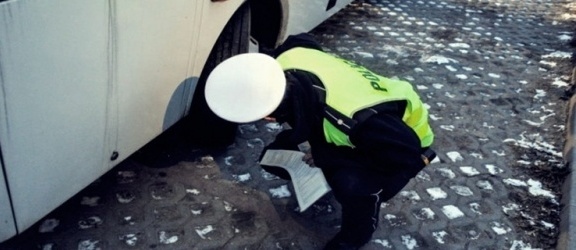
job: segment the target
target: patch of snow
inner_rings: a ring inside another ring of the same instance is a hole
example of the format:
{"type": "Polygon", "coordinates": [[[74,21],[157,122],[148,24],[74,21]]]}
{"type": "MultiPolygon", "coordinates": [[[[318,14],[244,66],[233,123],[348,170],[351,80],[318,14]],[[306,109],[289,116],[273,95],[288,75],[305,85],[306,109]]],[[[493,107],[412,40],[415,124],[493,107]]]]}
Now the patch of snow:
{"type": "Polygon", "coordinates": [[[448,131],[453,131],[455,127],[452,125],[440,125],[440,128],[448,131]]]}
{"type": "MultiPolygon", "coordinates": [[[[159,235],[159,239],[160,243],[165,244],[172,244],[178,241],[179,237],[177,235],[173,235],[171,236],[165,231],[160,231],[159,235]]],[[[199,232],[200,237],[204,239],[204,238],[199,232]]],[[[195,231],[198,232],[198,230],[195,231]]],[[[211,227],[210,225],[209,227],[211,227]]]]}
{"type": "Polygon", "coordinates": [[[524,121],[530,125],[532,126],[539,127],[544,123],[542,122],[535,122],[527,120],[522,120],[524,121]]]}
{"type": "Polygon", "coordinates": [[[560,88],[568,87],[570,85],[569,83],[562,80],[561,78],[557,77],[557,79],[556,77],[552,83],[552,85],[556,86],[560,88]]]}
{"type": "Polygon", "coordinates": [[[518,211],[520,208],[520,206],[514,203],[510,203],[508,204],[507,204],[503,206],[502,207],[502,211],[506,214],[511,214],[508,212],[514,211],[518,211]]]}
{"type": "Polygon", "coordinates": [[[435,83],[431,85],[436,89],[441,89],[445,86],[444,85],[439,83],[435,83]]]}
{"type": "Polygon", "coordinates": [[[392,247],[392,246],[388,240],[382,239],[376,239],[372,241],[377,244],[378,244],[383,247],[386,248],[387,248],[391,249],[392,247]]]}
{"type": "Polygon", "coordinates": [[[492,150],[492,154],[493,153],[498,156],[504,156],[506,155],[504,151],[500,151],[492,150]]]}
{"type": "Polygon", "coordinates": [[[272,123],[267,123],[265,126],[268,132],[277,132],[282,130],[283,128],[281,124],[276,122],[270,122],[272,123]]]}
{"type": "Polygon", "coordinates": [[[570,52],[555,51],[555,52],[545,55],[542,56],[542,58],[555,58],[566,59],[570,59],[572,55],[570,52]]]}
{"type": "Polygon", "coordinates": [[[554,199],[556,197],[551,191],[543,189],[542,187],[542,183],[538,181],[531,179],[530,179],[526,182],[517,179],[507,178],[509,179],[504,179],[504,183],[514,186],[519,187],[528,187],[528,191],[531,195],[536,196],[542,196],[554,199]]]}
{"type": "Polygon", "coordinates": [[[524,160],[518,160],[517,163],[524,165],[531,165],[532,163],[532,162],[524,160]]]}
{"type": "Polygon", "coordinates": [[[416,217],[416,218],[421,220],[428,219],[430,220],[435,218],[435,214],[431,208],[421,208],[418,213],[413,215],[416,217]]]}
{"type": "Polygon", "coordinates": [[[98,250],[102,249],[97,245],[99,245],[99,241],[97,240],[84,240],[78,243],[78,250],[98,250]]]}
{"type": "Polygon", "coordinates": [[[441,175],[450,179],[456,178],[455,177],[456,175],[454,173],[451,169],[445,168],[438,168],[437,170],[441,175]]]}
{"type": "Polygon", "coordinates": [[[434,238],[437,242],[441,244],[445,244],[444,237],[448,235],[449,234],[445,231],[440,231],[438,232],[433,232],[432,234],[434,238]]]}
{"type": "Polygon", "coordinates": [[[493,186],[492,185],[489,181],[485,180],[479,180],[476,184],[480,189],[487,190],[493,190],[493,186]]]}
{"type": "Polygon", "coordinates": [[[203,239],[211,239],[205,235],[215,230],[213,226],[211,225],[209,225],[203,228],[197,227],[195,230],[198,235],[203,239]]]}
{"type": "Polygon", "coordinates": [[[234,210],[234,208],[232,204],[226,201],[223,201],[225,211],[230,212],[234,210]]]}
{"type": "Polygon", "coordinates": [[[186,193],[188,193],[196,195],[200,194],[200,191],[196,189],[186,189],[186,193]]]}
{"type": "Polygon", "coordinates": [[[442,211],[448,218],[449,219],[454,219],[465,216],[464,215],[464,213],[457,207],[453,205],[447,205],[442,207],[442,211]]]}
{"type": "Polygon", "coordinates": [[[482,212],[480,210],[480,204],[478,203],[470,203],[469,206],[471,210],[472,211],[477,214],[480,215],[482,215],[482,212]]]}
{"type": "Polygon", "coordinates": [[[360,52],[358,51],[353,53],[363,58],[374,58],[374,55],[372,53],[364,52],[360,52]]]}
{"type": "Polygon", "coordinates": [[[246,143],[246,144],[249,148],[264,147],[265,144],[263,140],[259,138],[252,138],[254,139],[249,139],[246,143]]]}
{"type": "MultiPolygon", "coordinates": [[[[417,175],[416,178],[427,181],[430,181],[431,179],[430,175],[429,175],[425,172],[424,171],[420,171],[417,175]]],[[[435,161],[431,162],[434,163],[434,162],[435,161]]]]}
{"type": "Polygon", "coordinates": [[[430,114],[429,117],[430,119],[435,121],[440,120],[443,118],[433,114],[430,114]]]}
{"type": "Polygon", "coordinates": [[[234,165],[233,164],[234,156],[228,156],[224,158],[224,161],[225,165],[230,166],[234,165]]]}
{"type": "Polygon", "coordinates": [[[532,248],[530,244],[528,243],[524,243],[523,241],[519,241],[515,240],[515,242],[514,240],[510,249],[511,250],[543,250],[540,248],[532,248]]]}
{"type": "Polygon", "coordinates": [[[442,64],[453,63],[458,63],[458,61],[457,60],[446,57],[439,55],[434,55],[429,57],[421,59],[421,62],[430,63],[442,64]]]}
{"type": "Polygon", "coordinates": [[[268,172],[264,170],[261,170],[261,175],[264,180],[268,180],[267,181],[280,179],[279,177],[268,172]]]}
{"type": "Polygon", "coordinates": [[[537,89],[536,92],[536,93],[533,98],[536,99],[538,99],[546,97],[547,94],[546,91],[545,91],[541,89],[537,89]]]}
{"type": "Polygon", "coordinates": [[[450,189],[454,190],[458,195],[465,196],[472,196],[473,194],[473,193],[470,188],[469,188],[465,186],[461,186],[455,185],[456,186],[451,186],[450,189]]]}
{"type": "Polygon", "coordinates": [[[551,223],[544,221],[540,221],[541,224],[545,227],[550,229],[554,229],[555,227],[555,225],[551,223]]]}
{"type": "Polygon", "coordinates": [[[389,221],[397,218],[397,216],[392,214],[386,214],[385,216],[384,214],[384,219],[389,220],[389,221]]]}
{"type": "Polygon", "coordinates": [[[138,240],[138,238],[136,234],[126,234],[121,236],[118,238],[126,244],[126,245],[131,246],[135,246],[138,240]]]}
{"type": "Polygon", "coordinates": [[[286,185],[282,185],[281,187],[269,189],[269,191],[274,198],[283,198],[290,197],[291,195],[290,191],[288,190],[288,186],[286,185]]]}
{"type": "Polygon", "coordinates": [[[551,67],[556,67],[557,65],[557,63],[555,62],[547,61],[541,60],[543,61],[539,61],[540,64],[551,67]]]}
{"type": "Polygon", "coordinates": [[[474,176],[480,174],[480,173],[476,168],[469,166],[464,166],[460,167],[461,172],[463,173],[467,176],[474,176]]]}
{"type": "Polygon", "coordinates": [[[546,142],[542,141],[541,136],[531,135],[526,136],[524,131],[520,136],[521,138],[520,140],[510,139],[506,139],[502,142],[511,142],[515,144],[513,145],[519,146],[523,148],[531,148],[535,149],[539,151],[545,152],[557,157],[562,157],[562,153],[560,151],[556,150],[554,146],[546,142]]]}
{"type": "Polygon", "coordinates": [[[471,156],[477,159],[483,159],[483,158],[482,154],[478,153],[470,153],[471,156]]]}
{"type": "Polygon", "coordinates": [[[406,247],[408,249],[414,249],[418,247],[420,247],[419,246],[416,240],[412,236],[408,235],[402,235],[401,238],[402,238],[402,242],[406,247]]]}
{"type": "Polygon", "coordinates": [[[413,201],[417,201],[421,200],[421,199],[417,192],[413,191],[402,191],[398,194],[409,199],[413,201]]]}
{"type": "Polygon", "coordinates": [[[450,151],[452,152],[447,152],[446,155],[453,161],[451,162],[462,161],[463,159],[463,158],[459,152],[455,151],[450,151]]]}
{"type": "Polygon", "coordinates": [[[511,231],[512,230],[504,225],[503,225],[498,222],[492,222],[491,225],[492,229],[495,233],[499,235],[503,235],[511,231]]]}
{"type": "Polygon", "coordinates": [[[527,186],[526,182],[520,180],[508,178],[506,179],[505,179],[502,181],[506,184],[514,186],[527,186]]]}
{"type": "Polygon", "coordinates": [[[449,46],[453,48],[470,48],[471,46],[469,44],[463,43],[450,43],[449,46]]]}
{"type": "Polygon", "coordinates": [[[443,191],[440,187],[433,187],[435,188],[430,188],[426,189],[426,190],[430,196],[431,196],[432,200],[443,199],[447,198],[447,193],[443,191]]]}
{"type": "Polygon", "coordinates": [[[543,189],[542,187],[542,183],[538,181],[531,179],[530,178],[527,182],[527,183],[529,187],[529,191],[532,195],[537,196],[542,196],[554,199],[556,197],[555,196],[551,191],[543,189]]]}
{"type": "Polygon", "coordinates": [[[571,36],[567,34],[563,34],[559,36],[558,35],[558,39],[562,41],[568,41],[572,40],[572,36],[571,36]]]}
{"type": "Polygon", "coordinates": [[[450,71],[452,72],[456,72],[457,70],[457,69],[450,65],[446,65],[445,68],[450,71]]]}
{"type": "Polygon", "coordinates": [[[232,176],[239,182],[245,182],[250,180],[251,178],[251,177],[250,173],[245,173],[247,174],[236,175],[232,176]]]}
{"type": "Polygon", "coordinates": [[[504,172],[505,171],[500,168],[494,165],[490,164],[486,164],[485,167],[491,175],[496,175],[504,172]]]}

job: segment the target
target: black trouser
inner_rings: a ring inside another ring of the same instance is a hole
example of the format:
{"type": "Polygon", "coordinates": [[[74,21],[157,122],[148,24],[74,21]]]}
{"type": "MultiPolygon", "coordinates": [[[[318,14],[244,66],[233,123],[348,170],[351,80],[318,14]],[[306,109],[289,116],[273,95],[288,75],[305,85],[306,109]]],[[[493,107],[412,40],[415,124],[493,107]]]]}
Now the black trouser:
{"type": "MultiPolygon", "coordinates": [[[[368,167],[370,160],[357,151],[347,147],[337,147],[324,144],[320,144],[316,146],[312,145],[314,161],[322,170],[332,190],[335,197],[342,207],[342,219],[341,230],[337,236],[343,241],[352,245],[362,246],[369,241],[378,224],[380,207],[381,203],[390,199],[403,189],[414,175],[414,171],[397,171],[393,173],[387,173],[368,167]]],[[[265,148],[264,152],[268,149],[283,149],[298,150],[297,146],[287,143],[288,131],[284,131],[277,136],[276,140],[265,148]]],[[[282,168],[266,166],[262,166],[265,170],[285,179],[290,178],[287,172],[282,168]]],[[[382,168],[395,169],[409,169],[402,166],[381,166],[382,168]]]]}
{"type": "Polygon", "coordinates": [[[337,236],[343,241],[353,245],[361,246],[368,242],[378,225],[380,207],[381,203],[390,199],[400,192],[410,180],[411,176],[404,174],[384,174],[380,172],[364,168],[352,167],[341,167],[324,171],[328,182],[332,189],[336,199],[341,204],[342,210],[342,218],[341,229],[337,236]]]}

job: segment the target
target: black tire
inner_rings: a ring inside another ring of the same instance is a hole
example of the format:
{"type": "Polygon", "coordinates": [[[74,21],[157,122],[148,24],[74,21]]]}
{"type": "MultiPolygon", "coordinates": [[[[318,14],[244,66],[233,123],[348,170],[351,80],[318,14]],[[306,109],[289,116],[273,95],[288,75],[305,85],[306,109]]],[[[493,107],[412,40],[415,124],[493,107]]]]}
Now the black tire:
{"type": "Polygon", "coordinates": [[[207,77],[210,73],[218,64],[226,59],[235,55],[248,52],[249,47],[250,27],[250,8],[248,4],[244,4],[233,16],[224,28],[211,52],[199,79],[194,95],[189,115],[185,118],[186,122],[189,126],[190,139],[194,144],[204,147],[224,147],[233,143],[235,139],[238,124],[226,121],[215,115],[209,108],[206,102],[204,92],[207,77]]]}
{"type": "Polygon", "coordinates": [[[224,60],[234,55],[247,52],[249,44],[248,42],[250,29],[250,8],[246,5],[238,10],[225,27],[210,54],[197,85],[189,114],[142,148],[133,155],[134,160],[150,167],[162,168],[171,166],[184,159],[193,160],[198,156],[189,152],[196,152],[192,148],[203,148],[213,153],[218,152],[234,142],[237,129],[237,124],[226,121],[216,116],[208,107],[204,97],[204,90],[206,79],[215,66],[224,60]]]}

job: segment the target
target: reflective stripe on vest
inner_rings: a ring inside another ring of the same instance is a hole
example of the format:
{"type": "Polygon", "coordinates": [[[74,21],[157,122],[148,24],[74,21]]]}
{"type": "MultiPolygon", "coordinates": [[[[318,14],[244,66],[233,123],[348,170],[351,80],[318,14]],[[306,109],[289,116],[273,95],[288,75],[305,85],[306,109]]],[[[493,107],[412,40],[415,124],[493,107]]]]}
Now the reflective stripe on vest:
{"type": "MultiPolygon", "coordinates": [[[[326,89],[326,97],[325,104],[349,118],[353,117],[356,112],[385,102],[401,100],[408,101],[402,120],[414,130],[420,139],[422,148],[430,146],[433,140],[433,133],[428,123],[428,113],[417,94],[408,82],[382,77],[363,67],[354,63],[317,50],[304,48],[295,48],[282,53],[277,59],[284,70],[302,70],[316,75],[324,85],[326,89]]],[[[337,127],[338,124],[333,124],[325,118],[323,122],[325,138],[329,142],[341,146],[353,146],[346,133],[337,127]]]]}

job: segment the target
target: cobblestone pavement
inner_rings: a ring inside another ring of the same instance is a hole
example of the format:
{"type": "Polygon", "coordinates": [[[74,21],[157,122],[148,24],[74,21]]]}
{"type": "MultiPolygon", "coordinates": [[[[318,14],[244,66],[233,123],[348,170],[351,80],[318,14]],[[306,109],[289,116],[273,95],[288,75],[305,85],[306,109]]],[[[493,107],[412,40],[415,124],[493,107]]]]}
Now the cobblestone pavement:
{"type": "MultiPolygon", "coordinates": [[[[560,186],[567,171],[561,153],[564,141],[568,83],[570,79],[570,55],[574,48],[576,5],[568,1],[546,0],[503,1],[483,0],[405,1],[383,0],[358,0],[312,32],[327,50],[368,67],[378,73],[412,82],[429,108],[437,138],[434,146],[441,161],[426,168],[398,195],[382,206],[379,228],[365,249],[554,249],[558,238],[561,202],[560,186]]],[[[255,162],[262,148],[281,128],[278,124],[261,121],[240,126],[236,143],[223,151],[208,151],[179,145],[164,152],[168,160],[158,164],[129,159],[98,180],[25,233],[1,245],[0,249],[318,249],[339,229],[339,205],[329,194],[303,213],[298,212],[291,185],[260,170],[255,162]]]]}

